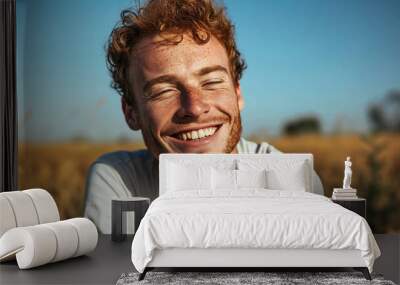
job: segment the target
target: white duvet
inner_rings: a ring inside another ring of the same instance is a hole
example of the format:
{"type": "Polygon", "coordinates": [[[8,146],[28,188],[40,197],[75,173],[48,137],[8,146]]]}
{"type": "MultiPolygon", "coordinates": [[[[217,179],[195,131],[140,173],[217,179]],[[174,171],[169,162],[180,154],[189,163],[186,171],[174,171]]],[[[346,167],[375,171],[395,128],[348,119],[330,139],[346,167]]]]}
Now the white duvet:
{"type": "Polygon", "coordinates": [[[132,261],[136,269],[141,273],[152,258],[155,249],[176,248],[266,248],[339,249],[359,249],[367,267],[371,273],[374,261],[380,255],[380,251],[369,226],[365,219],[354,213],[332,202],[328,198],[312,193],[296,191],[285,191],[258,189],[239,190],[241,191],[211,193],[195,191],[184,191],[167,193],[154,200],[141,223],[134,238],[132,245],[132,261]]]}

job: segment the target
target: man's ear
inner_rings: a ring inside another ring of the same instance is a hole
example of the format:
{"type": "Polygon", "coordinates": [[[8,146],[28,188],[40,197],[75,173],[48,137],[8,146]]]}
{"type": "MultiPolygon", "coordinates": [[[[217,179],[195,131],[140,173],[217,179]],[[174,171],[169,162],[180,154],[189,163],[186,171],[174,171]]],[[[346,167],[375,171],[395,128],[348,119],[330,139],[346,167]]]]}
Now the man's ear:
{"type": "Polygon", "coordinates": [[[235,85],[235,90],[237,97],[239,110],[240,110],[241,112],[244,107],[244,99],[241,92],[240,84],[238,81],[235,85]]]}
{"type": "Polygon", "coordinates": [[[122,95],[121,100],[121,102],[122,110],[124,114],[125,120],[128,125],[130,129],[135,130],[135,131],[141,129],[140,121],[139,119],[139,115],[136,111],[134,107],[126,101],[124,97],[122,95]]]}

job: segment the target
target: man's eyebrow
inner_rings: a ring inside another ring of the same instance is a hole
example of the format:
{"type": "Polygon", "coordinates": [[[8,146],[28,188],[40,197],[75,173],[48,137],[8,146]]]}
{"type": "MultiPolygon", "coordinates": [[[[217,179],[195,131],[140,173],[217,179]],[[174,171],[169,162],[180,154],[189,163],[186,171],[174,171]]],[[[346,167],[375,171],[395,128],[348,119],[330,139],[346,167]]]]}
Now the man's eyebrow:
{"type": "Polygon", "coordinates": [[[227,74],[228,74],[228,70],[224,67],[220,65],[215,65],[213,66],[205,67],[196,72],[196,75],[200,76],[216,71],[221,71],[226,73],[227,74]]]}
{"type": "Polygon", "coordinates": [[[145,93],[149,91],[151,87],[159,83],[166,82],[175,83],[176,85],[178,81],[176,77],[171,75],[163,75],[150,80],[146,82],[143,88],[143,92],[145,93]]]}

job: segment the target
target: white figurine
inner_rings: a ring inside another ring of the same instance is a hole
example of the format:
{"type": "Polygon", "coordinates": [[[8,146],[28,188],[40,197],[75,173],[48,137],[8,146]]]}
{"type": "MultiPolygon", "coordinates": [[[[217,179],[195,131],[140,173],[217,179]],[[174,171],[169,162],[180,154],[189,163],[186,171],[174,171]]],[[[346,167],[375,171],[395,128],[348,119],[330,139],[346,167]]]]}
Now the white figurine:
{"type": "Polygon", "coordinates": [[[351,187],[352,169],[351,170],[352,162],[350,161],[350,157],[347,157],[346,161],[344,163],[345,167],[344,176],[343,185],[343,189],[352,189],[351,187]]]}

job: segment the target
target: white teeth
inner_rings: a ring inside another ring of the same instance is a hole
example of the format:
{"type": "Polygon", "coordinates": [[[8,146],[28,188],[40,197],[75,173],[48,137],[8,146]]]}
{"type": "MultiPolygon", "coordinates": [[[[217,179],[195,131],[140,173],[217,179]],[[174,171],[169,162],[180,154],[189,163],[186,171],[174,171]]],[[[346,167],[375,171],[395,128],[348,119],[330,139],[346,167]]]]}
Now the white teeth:
{"type": "Polygon", "coordinates": [[[193,131],[185,132],[187,133],[182,133],[178,134],[178,138],[185,141],[188,140],[190,140],[201,139],[201,138],[213,135],[217,129],[216,127],[209,127],[211,128],[206,128],[193,131]]]}
{"type": "Polygon", "coordinates": [[[202,129],[201,128],[198,132],[198,138],[201,138],[206,136],[205,131],[202,129]]]}

